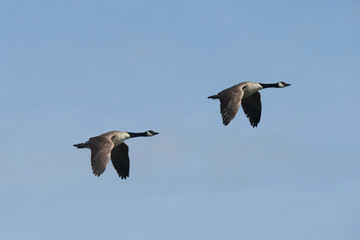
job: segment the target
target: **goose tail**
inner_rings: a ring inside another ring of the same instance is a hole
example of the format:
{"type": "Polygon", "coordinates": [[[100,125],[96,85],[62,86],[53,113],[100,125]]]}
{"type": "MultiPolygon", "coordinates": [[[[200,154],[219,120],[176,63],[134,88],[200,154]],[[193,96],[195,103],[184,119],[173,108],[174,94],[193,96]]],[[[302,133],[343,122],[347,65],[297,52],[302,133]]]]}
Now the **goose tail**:
{"type": "Polygon", "coordinates": [[[211,96],[207,97],[210,99],[218,99],[218,95],[213,95],[211,96]]]}
{"type": "Polygon", "coordinates": [[[89,143],[87,142],[83,143],[75,144],[73,146],[77,148],[89,148],[89,143]]]}

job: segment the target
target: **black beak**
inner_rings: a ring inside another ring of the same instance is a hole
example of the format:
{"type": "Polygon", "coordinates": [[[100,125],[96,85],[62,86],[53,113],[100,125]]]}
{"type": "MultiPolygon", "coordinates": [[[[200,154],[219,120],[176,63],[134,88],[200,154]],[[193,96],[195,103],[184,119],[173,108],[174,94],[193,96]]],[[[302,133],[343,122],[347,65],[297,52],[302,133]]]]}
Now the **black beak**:
{"type": "Polygon", "coordinates": [[[153,132],[153,135],[158,135],[160,133],[156,132],[153,132]]]}
{"type": "Polygon", "coordinates": [[[291,86],[291,84],[285,83],[285,87],[290,86],[291,86]]]}

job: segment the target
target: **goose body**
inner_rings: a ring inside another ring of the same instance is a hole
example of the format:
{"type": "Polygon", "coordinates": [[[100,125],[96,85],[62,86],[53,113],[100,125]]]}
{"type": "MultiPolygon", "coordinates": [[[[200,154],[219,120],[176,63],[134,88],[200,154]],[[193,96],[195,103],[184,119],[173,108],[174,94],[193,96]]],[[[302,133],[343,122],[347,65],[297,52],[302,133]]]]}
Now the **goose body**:
{"type": "Polygon", "coordinates": [[[130,162],[128,152],[128,146],[124,141],[130,138],[139,137],[147,137],[156,135],[159,133],[149,130],[145,132],[135,133],[131,132],[111,131],[89,139],[88,141],[83,143],[75,144],[72,146],[79,148],[87,148],[91,150],[91,164],[93,172],[95,176],[100,176],[104,172],[109,161],[111,159],[113,165],[118,174],[122,179],[126,179],[126,177],[129,177],[129,170],[130,162]]]}
{"type": "Polygon", "coordinates": [[[241,105],[243,109],[245,114],[249,119],[250,123],[253,127],[257,127],[261,117],[261,101],[260,90],[266,88],[283,88],[291,85],[284,82],[280,82],[271,84],[267,84],[247,81],[235,85],[222,91],[215,95],[210,96],[207,98],[214,99],[220,99],[220,111],[222,116],[223,124],[228,125],[237,113],[241,105]]]}

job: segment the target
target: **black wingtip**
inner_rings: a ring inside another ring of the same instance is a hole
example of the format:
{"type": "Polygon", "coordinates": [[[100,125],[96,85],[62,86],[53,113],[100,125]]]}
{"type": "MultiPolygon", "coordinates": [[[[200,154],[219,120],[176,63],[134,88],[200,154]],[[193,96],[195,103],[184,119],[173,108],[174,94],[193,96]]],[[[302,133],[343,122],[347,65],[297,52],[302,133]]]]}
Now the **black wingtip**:
{"type": "Polygon", "coordinates": [[[129,177],[129,175],[119,175],[120,178],[126,180],[127,177],[129,177]]]}
{"type": "Polygon", "coordinates": [[[251,123],[251,126],[254,128],[258,126],[258,123],[254,122],[255,123],[251,123]]]}

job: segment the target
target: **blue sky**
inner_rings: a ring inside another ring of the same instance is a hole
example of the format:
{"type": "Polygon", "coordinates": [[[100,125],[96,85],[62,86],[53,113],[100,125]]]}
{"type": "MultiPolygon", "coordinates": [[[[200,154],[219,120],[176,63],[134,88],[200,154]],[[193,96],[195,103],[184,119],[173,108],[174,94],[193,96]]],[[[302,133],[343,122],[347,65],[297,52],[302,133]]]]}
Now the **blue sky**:
{"type": "Polygon", "coordinates": [[[360,90],[360,1],[160,1],[73,1],[2,1],[0,5],[1,51],[0,56],[1,152],[0,183],[0,239],[100,239],[104,238],[141,239],[245,239],[252,240],[275,239],[343,239],[354,240],[360,238],[360,197],[359,126],[360,119],[358,94],[360,90]],[[76,150],[71,144],[85,141],[90,137],[112,130],[131,131],[145,131],[150,128],[161,133],[153,138],[128,139],[131,161],[130,178],[125,181],[119,179],[111,164],[99,179],[91,173],[89,150],[76,150]],[[242,112],[226,127],[222,126],[218,103],[206,97],[242,81],[270,82],[287,81],[293,86],[283,89],[267,89],[262,92],[263,107],[261,123],[254,130],[242,112]]]}

